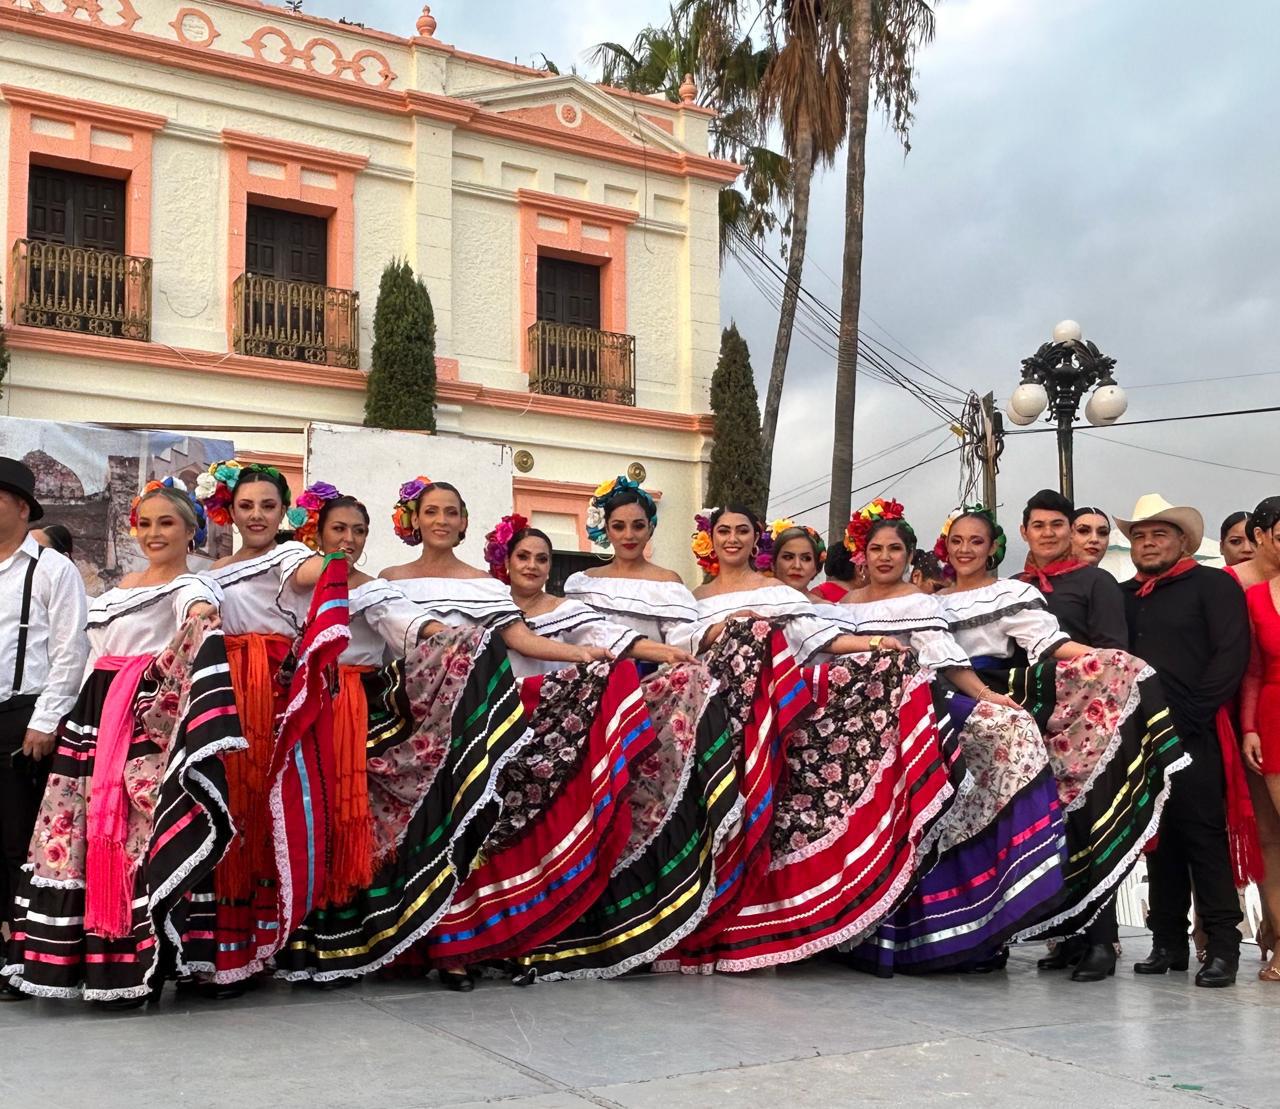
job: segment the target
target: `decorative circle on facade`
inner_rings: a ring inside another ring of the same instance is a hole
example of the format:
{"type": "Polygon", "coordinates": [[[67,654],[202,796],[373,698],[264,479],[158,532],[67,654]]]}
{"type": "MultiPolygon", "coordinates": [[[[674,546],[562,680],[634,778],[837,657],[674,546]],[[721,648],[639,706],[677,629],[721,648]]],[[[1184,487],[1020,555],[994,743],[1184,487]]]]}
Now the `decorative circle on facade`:
{"type": "Polygon", "coordinates": [[[628,467],[626,472],[628,478],[637,483],[643,483],[647,477],[647,471],[644,465],[639,462],[632,462],[628,467]]]}
{"type": "Polygon", "coordinates": [[[581,114],[576,106],[569,104],[561,104],[557,106],[557,116],[561,123],[569,127],[576,127],[580,125],[581,121],[581,114]]]}
{"type": "Polygon", "coordinates": [[[169,26],[173,29],[176,37],[183,45],[207,50],[219,35],[209,15],[198,9],[191,7],[184,7],[179,9],[169,26]]]}
{"type": "Polygon", "coordinates": [[[521,473],[528,473],[533,469],[535,462],[534,457],[530,451],[526,449],[521,449],[516,451],[513,457],[513,462],[516,469],[521,473]]]}

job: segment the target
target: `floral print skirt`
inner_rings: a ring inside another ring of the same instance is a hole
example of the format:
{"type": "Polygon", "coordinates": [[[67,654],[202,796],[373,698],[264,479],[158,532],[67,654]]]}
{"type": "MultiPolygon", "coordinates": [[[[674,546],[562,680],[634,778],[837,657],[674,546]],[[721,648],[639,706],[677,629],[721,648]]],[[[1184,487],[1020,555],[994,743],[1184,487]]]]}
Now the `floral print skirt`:
{"type": "Polygon", "coordinates": [[[144,997],[159,980],[162,948],[166,970],[190,971],[213,970],[207,920],[196,924],[198,890],[210,887],[213,869],[233,837],[221,755],[233,758],[243,749],[222,639],[194,619],[144,671],[134,702],[134,734],[127,752],[122,781],[127,803],[125,857],[133,875],[131,925],[126,935],[111,939],[84,928],[89,816],[98,727],[108,693],[120,671],[96,669],[89,674],[72,710],[61,725],[48,783],[36,824],[3,977],[28,994],[99,1001],[144,997]],[[187,714],[193,701],[201,705],[194,721],[187,714]]]}
{"type": "Polygon", "coordinates": [[[983,675],[997,688],[1003,688],[1035,715],[1040,723],[1066,819],[1067,855],[1064,898],[1058,909],[1021,933],[1022,938],[1043,935],[1071,935],[1081,931],[1106,906],[1156,829],[1172,775],[1190,763],[1173,724],[1158,678],[1144,661],[1120,650],[1095,650],[1073,660],[983,675]]]}
{"type": "Polygon", "coordinates": [[[941,743],[927,681],[910,655],[873,651],[806,671],[815,704],[785,735],[785,771],[779,783],[772,824],[769,868],[713,939],[691,953],[705,969],[742,971],[798,960],[871,931],[907,894],[918,879],[922,845],[955,796],[950,769],[941,743]]]}
{"type": "Polygon", "coordinates": [[[521,694],[530,711],[531,740],[498,772],[497,795],[503,807],[476,861],[427,941],[427,959],[434,965],[454,969],[477,961],[509,958],[525,953],[557,935],[601,895],[631,836],[631,794],[635,768],[657,741],[633,661],[624,660],[611,664],[597,662],[526,679],[521,694]]]}

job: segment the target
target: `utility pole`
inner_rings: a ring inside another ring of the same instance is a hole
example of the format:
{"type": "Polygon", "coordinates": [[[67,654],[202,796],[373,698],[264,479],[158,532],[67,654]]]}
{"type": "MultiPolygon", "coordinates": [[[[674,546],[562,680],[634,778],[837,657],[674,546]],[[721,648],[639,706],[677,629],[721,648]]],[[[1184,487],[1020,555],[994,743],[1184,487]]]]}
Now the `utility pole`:
{"type": "Polygon", "coordinates": [[[1000,415],[995,408],[994,394],[990,391],[980,399],[982,438],[979,448],[979,456],[983,465],[983,504],[992,514],[994,519],[997,512],[997,485],[998,459],[1003,447],[1003,429],[1000,415]]]}

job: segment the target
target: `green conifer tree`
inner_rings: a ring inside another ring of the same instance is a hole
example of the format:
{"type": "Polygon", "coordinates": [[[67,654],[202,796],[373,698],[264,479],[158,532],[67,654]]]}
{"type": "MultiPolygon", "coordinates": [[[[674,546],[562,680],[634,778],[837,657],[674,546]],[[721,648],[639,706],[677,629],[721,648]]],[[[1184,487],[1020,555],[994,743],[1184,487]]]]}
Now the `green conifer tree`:
{"type": "Polygon", "coordinates": [[[711,382],[710,401],[715,420],[715,438],[711,453],[706,502],[710,506],[720,506],[730,502],[742,503],[763,517],[766,508],[767,486],[763,472],[758,398],[747,344],[732,323],[722,333],[720,357],[711,382]]]}
{"type": "Polygon", "coordinates": [[[385,268],[381,278],[373,329],[372,365],[368,378],[364,426],[409,430],[435,430],[436,378],[434,314],[428,291],[406,260],[393,259],[385,268]]]}

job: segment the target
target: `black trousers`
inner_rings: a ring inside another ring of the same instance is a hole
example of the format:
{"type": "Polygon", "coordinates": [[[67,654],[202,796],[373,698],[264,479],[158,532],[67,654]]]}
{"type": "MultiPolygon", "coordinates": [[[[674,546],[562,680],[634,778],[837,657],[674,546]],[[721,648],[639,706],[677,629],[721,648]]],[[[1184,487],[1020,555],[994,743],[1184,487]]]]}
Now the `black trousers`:
{"type": "Polygon", "coordinates": [[[1115,902],[1113,895],[1095,919],[1085,928],[1084,935],[1088,943],[1092,945],[1115,945],[1119,939],[1115,902]]]}
{"type": "Polygon", "coordinates": [[[1176,951],[1187,949],[1192,882],[1195,888],[1197,909],[1207,935],[1207,956],[1239,961],[1241,912],[1230,860],[1226,824],[1224,773],[1217,736],[1183,736],[1184,746],[1193,763],[1173,776],[1170,793],[1160,822],[1157,849],[1147,858],[1150,909],[1148,920],[1156,944],[1176,951]]]}
{"type": "Polygon", "coordinates": [[[12,925],[14,918],[13,901],[17,894],[33,831],[47,780],[51,758],[35,762],[21,754],[22,741],[31,715],[31,707],[12,711],[0,711],[0,920],[12,925]]]}

